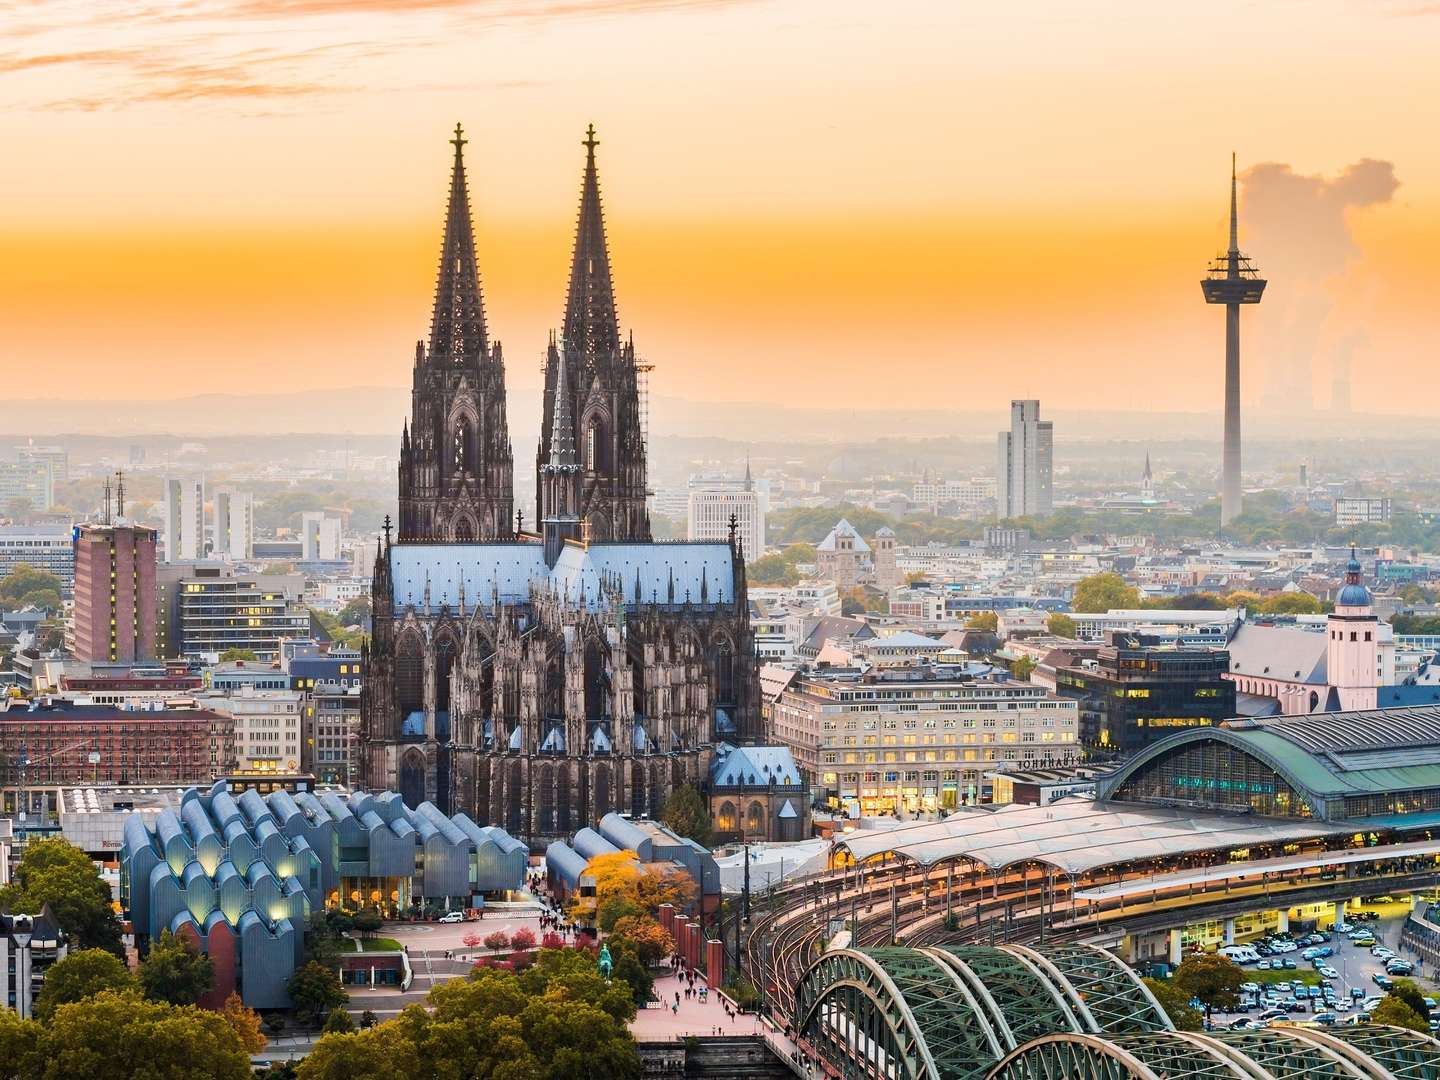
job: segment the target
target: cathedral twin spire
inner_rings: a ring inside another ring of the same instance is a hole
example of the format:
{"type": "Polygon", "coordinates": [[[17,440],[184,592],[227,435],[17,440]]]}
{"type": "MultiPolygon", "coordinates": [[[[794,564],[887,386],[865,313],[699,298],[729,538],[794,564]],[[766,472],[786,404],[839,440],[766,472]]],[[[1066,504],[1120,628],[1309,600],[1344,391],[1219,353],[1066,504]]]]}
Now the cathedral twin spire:
{"type": "MultiPolygon", "coordinates": [[[[466,140],[458,123],[452,141],[454,158],[428,348],[417,342],[412,416],[402,437],[400,473],[400,541],[485,540],[514,536],[512,473],[501,348],[488,340],[463,157],[466,140]]],[[[649,540],[644,449],[634,348],[620,339],[595,156],[597,142],[592,124],[585,137],[586,156],[578,222],[562,330],[548,349],[540,445],[537,454],[537,523],[553,518],[587,521],[587,531],[597,539],[649,540]],[[546,468],[553,460],[565,464],[566,483],[547,482],[546,468]]]]}
{"type": "Polygon", "coordinates": [[[477,263],[473,229],[463,157],[464,140],[462,127],[457,123],[452,143],[455,151],[429,343],[430,358],[458,363],[485,358],[489,350],[486,330],[484,306],[477,263]]]}

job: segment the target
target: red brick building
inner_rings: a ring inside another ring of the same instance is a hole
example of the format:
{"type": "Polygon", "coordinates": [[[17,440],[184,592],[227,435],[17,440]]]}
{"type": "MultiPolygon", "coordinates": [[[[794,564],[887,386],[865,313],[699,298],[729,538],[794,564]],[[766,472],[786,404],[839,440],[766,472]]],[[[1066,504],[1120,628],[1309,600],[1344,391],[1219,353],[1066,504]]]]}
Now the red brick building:
{"type": "Polygon", "coordinates": [[[75,532],[74,619],[72,653],[77,659],[94,662],[127,662],[154,659],[156,636],[156,530],[125,524],[109,525],[79,525],[75,532]]]}
{"type": "Polygon", "coordinates": [[[224,774],[231,765],[234,744],[233,721],[209,710],[142,710],[55,702],[27,707],[22,704],[0,711],[0,770],[5,784],[76,785],[103,782],[138,785],[196,784],[224,774]]]}

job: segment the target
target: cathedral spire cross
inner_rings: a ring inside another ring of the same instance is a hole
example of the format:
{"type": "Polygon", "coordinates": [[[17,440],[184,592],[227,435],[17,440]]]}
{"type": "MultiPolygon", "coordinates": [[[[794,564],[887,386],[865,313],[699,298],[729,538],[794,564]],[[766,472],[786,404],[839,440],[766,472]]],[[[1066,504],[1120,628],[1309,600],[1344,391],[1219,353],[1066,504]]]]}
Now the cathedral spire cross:
{"type": "Polygon", "coordinates": [[[462,147],[467,144],[468,140],[463,137],[463,129],[461,124],[457,122],[454,133],[455,137],[450,142],[456,149],[456,153],[457,159],[461,154],[462,147]]]}

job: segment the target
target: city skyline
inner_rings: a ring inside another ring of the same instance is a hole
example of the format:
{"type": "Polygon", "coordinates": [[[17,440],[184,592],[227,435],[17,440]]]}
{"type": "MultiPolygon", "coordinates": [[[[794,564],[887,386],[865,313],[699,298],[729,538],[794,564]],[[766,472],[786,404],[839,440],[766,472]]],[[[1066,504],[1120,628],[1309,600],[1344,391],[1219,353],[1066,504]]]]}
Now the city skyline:
{"type": "MultiPolygon", "coordinates": [[[[1225,209],[1214,196],[1232,148],[1241,158],[1242,244],[1271,271],[1273,298],[1256,317],[1244,402],[1328,403],[1335,371],[1383,368],[1399,380],[1423,376],[1435,322],[1425,303],[1438,275],[1423,255],[1440,233],[1440,157],[1392,102],[1427,70],[1440,22],[1400,5],[1307,7],[1308,50],[1279,51],[1294,27],[1285,9],[1242,10],[1247,34],[1220,66],[1248,69],[1244,89],[1214,91],[1225,18],[1173,17],[1118,3],[1084,20],[1037,3],[1000,15],[909,3],[879,30],[846,4],[633,1],[592,4],[497,4],[447,0],[403,7],[372,0],[208,0],[170,11],[64,5],[0,15],[11,43],[0,65],[0,130],[14,164],[0,222],[11,254],[0,273],[5,369],[14,379],[38,361],[63,365],[86,390],[123,400],[235,389],[401,385],[427,317],[452,125],[462,121],[472,142],[472,206],[493,335],[504,341],[518,395],[535,391],[574,224],[574,181],[585,124],[597,126],[622,325],[642,327],[657,397],[891,409],[932,397],[922,380],[963,378],[967,405],[999,410],[1014,397],[1039,397],[1081,408],[1176,409],[1219,400],[1223,373],[1209,314],[1193,305],[1194,260],[1225,248],[1225,209]],[[1341,96],[1326,65],[1340,48],[1354,52],[1341,96]],[[1117,273],[1128,282],[1123,311],[1108,299],[1117,273]],[[874,378],[898,359],[913,378],[874,378]]],[[[1436,411],[1361,378],[1350,392],[1356,412],[1436,411]]]]}

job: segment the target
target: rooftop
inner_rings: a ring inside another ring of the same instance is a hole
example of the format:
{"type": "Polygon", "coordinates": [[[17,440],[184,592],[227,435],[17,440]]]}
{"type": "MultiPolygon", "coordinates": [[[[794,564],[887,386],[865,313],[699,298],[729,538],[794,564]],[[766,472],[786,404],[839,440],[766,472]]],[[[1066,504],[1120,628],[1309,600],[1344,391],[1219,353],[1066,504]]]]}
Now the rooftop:
{"type": "Polygon", "coordinates": [[[942,821],[910,825],[876,834],[864,832],[848,836],[836,845],[860,861],[890,852],[928,867],[947,861],[972,861],[992,870],[1032,860],[1075,875],[1124,863],[1188,853],[1288,843],[1323,835],[1343,835],[1354,827],[1306,819],[1265,819],[1132,804],[1100,804],[1084,798],[1067,798],[1046,806],[1011,805],[990,811],[980,809],[957,811],[942,821]]]}

